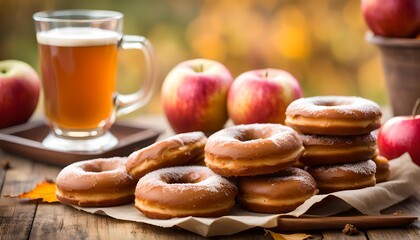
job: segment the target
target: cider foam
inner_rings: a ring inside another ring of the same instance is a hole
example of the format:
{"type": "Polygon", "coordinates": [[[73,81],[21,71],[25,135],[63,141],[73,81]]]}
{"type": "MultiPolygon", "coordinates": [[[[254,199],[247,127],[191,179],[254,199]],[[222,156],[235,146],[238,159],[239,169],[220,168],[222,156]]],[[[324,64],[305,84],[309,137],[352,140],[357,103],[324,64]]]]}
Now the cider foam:
{"type": "Polygon", "coordinates": [[[54,46],[67,47],[94,46],[100,46],[105,45],[116,44],[121,36],[119,33],[113,31],[100,29],[96,28],[80,27],[67,27],[65,28],[57,28],[37,33],[37,40],[39,44],[54,46]]]}

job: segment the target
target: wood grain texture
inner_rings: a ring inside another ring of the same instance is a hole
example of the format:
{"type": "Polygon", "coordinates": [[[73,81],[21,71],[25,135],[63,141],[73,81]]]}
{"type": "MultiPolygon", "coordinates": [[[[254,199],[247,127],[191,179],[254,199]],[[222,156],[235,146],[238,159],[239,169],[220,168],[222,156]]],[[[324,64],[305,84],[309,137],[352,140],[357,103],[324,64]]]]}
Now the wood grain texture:
{"type": "Polygon", "coordinates": [[[375,229],[367,231],[366,234],[367,235],[369,239],[388,240],[393,240],[404,239],[402,240],[411,239],[416,240],[420,239],[420,236],[416,234],[416,233],[412,228],[408,227],[409,228],[399,228],[379,229],[375,229]]]}
{"type": "Polygon", "coordinates": [[[322,231],[323,239],[328,240],[334,240],[338,239],[347,240],[365,240],[367,239],[363,231],[358,231],[360,232],[356,235],[349,235],[343,234],[341,230],[332,230],[328,231],[322,231]]]}
{"type": "Polygon", "coordinates": [[[2,196],[6,194],[14,195],[31,189],[38,179],[31,174],[32,170],[32,163],[27,161],[23,161],[10,156],[0,158],[10,162],[11,168],[3,173],[4,178],[1,191],[0,204],[0,239],[4,240],[9,239],[26,239],[30,232],[31,231],[33,219],[36,211],[37,205],[33,203],[23,202],[18,201],[14,199],[2,196]]]}

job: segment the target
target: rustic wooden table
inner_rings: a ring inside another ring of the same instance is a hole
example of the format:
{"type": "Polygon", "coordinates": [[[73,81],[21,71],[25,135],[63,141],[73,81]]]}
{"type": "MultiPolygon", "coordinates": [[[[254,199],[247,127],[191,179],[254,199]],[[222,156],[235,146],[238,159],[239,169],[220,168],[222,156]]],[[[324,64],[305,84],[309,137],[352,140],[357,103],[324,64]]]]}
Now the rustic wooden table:
{"type": "MultiPolygon", "coordinates": [[[[39,182],[46,178],[55,179],[61,168],[33,161],[0,150],[0,163],[8,161],[12,168],[8,169],[0,168],[0,239],[83,239],[203,239],[199,235],[177,228],[162,228],[140,223],[117,220],[109,217],[89,214],[59,203],[48,204],[23,201],[11,198],[4,197],[5,194],[18,194],[31,189],[39,182]]],[[[345,235],[339,230],[308,232],[315,239],[420,239],[420,222],[418,220],[409,226],[403,228],[373,229],[361,230],[358,235],[345,235]]],[[[420,200],[412,196],[404,201],[384,211],[384,213],[392,213],[398,211],[420,217],[420,200]]],[[[162,117],[151,116],[133,120],[140,124],[166,130],[160,138],[173,134],[169,129],[168,125],[162,117]]],[[[252,229],[228,237],[217,237],[213,239],[271,239],[271,236],[264,236],[264,229],[252,229]]]]}

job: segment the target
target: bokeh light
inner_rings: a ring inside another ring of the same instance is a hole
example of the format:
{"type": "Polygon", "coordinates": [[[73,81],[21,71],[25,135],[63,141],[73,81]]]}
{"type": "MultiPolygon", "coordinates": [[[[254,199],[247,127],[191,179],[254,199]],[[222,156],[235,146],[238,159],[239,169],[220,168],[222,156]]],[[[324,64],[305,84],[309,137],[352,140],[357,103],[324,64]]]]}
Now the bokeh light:
{"type": "MultiPolygon", "coordinates": [[[[137,1],[133,0],[119,1],[112,0],[66,1],[36,0],[32,1],[18,0],[1,0],[0,8],[0,59],[18,59],[27,62],[37,68],[38,64],[37,49],[32,18],[32,14],[42,10],[65,9],[107,9],[119,11],[125,14],[124,33],[146,36],[154,46],[156,58],[156,79],[158,87],[152,101],[144,108],[136,113],[162,113],[160,98],[160,87],[167,73],[177,64],[188,59],[197,58],[207,58],[219,61],[226,65],[235,77],[245,71],[262,68],[279,68],[290,72],[299,80],[304,90],[305,96],[324,95],[357,95],[371,99],[382,105],[388,104],[377,48],[365,41],[364,36],[367,29],[360,12],[360,1],[348,0],[319,0],[315,1],[293,0],[233,0],[225,1],[219,0],[137,1]]],[[[136,79],[142,72],[142,56],[134,51],[120,53],[119,91],[126,93],[132,91],[138,87],[136,79]]]]}

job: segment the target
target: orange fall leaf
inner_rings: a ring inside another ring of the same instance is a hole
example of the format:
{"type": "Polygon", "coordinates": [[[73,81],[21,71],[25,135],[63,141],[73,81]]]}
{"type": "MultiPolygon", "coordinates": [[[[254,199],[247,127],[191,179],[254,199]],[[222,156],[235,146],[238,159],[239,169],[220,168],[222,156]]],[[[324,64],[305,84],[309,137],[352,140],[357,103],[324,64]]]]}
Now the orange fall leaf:
{"type": "Polygon", "coordinates": [[[302,233],[286,234],[276,233],[272,231],[268,230],[265,230],[267,235],[267,233],[271,233],[270,234],[274,240],[303,240],[307,239],[311,237],[311,235],[306,234],[302,233]]]}
{"type": "Polygon", "coordinates": [[[28,199],[33,200],[42,199],[42,202],[47,202],[49,203],[58,202],[58,200],[55,193],[56,191],[56,184],[53,182],[46,180],[37,184],[37,186],[33,189],[31,191],[22,193],[18,195],[13,196],[11,195],[4,195],[7,197],[17,198],[24,199],[28,199]]]}

